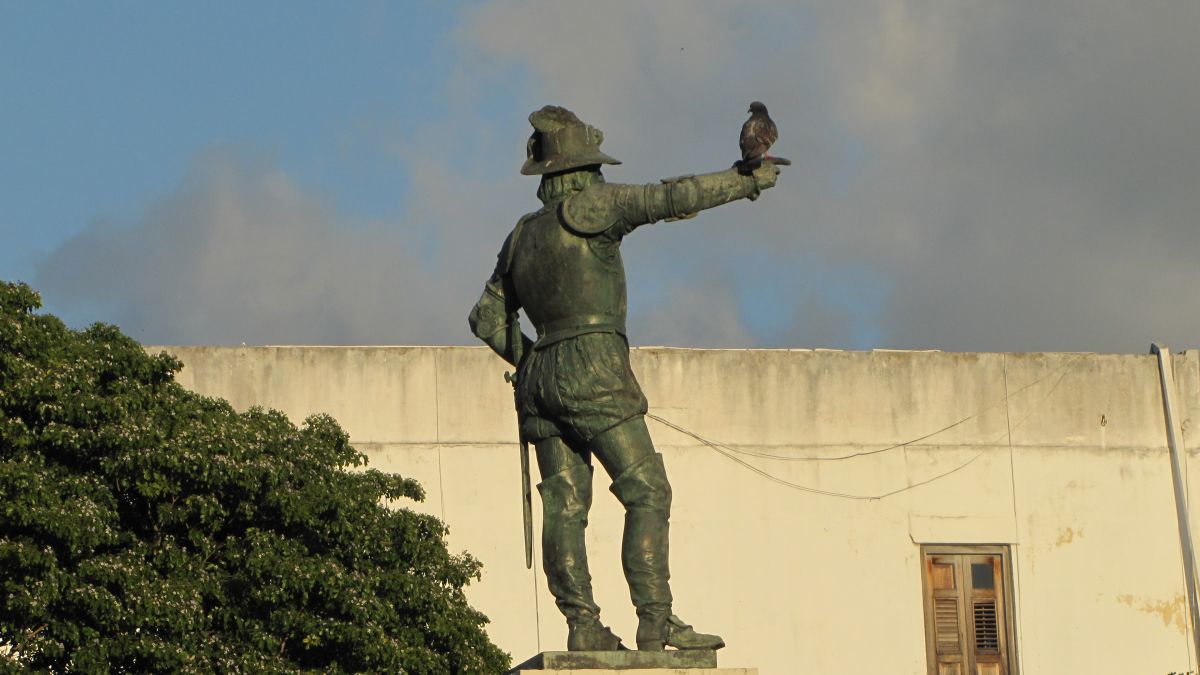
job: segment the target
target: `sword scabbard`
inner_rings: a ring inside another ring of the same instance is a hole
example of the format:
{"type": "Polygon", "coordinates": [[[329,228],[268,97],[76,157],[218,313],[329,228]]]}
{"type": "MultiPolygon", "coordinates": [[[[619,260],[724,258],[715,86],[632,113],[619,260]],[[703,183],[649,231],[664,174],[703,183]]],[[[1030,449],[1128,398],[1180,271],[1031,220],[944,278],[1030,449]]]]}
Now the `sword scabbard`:
{"type": "Polygon", "coordinates": [[[528,443],[522,439],[520,446],[523,497],[522,501],[523,511],[525,555],[527,569],[532,569],[533,559],[533,538],[532,505],[529,452],[528,443]]]}
{"type": "Polygon", "coordinates": [[[514,401],[518,418],[518,434],[520,441],[520,455],[522,486],[522,505],[524,536],[525,558],[527,569],[532,569],[533,559],[533,535],[530,463],[528,442],[524,439],[521,429],[521,409],[518,388],[518,380],[525,355],[523,341],[517,311],[509,312],[508,321],[508,345],[515,369],[514,374],[505,373],[505,378],[514,388],[514,401]]]}

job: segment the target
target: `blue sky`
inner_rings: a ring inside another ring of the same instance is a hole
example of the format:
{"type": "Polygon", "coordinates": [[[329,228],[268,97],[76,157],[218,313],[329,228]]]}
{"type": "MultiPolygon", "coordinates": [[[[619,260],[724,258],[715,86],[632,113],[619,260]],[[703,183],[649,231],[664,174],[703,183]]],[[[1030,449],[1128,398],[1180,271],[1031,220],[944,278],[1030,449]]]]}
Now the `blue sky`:
{"type": "Polygon", "coordinates": [[[449,3],[291,3],[286,13],[267,3],[27,3],[6,3],[0,23],[0,63],[6,103],[0,114],[4,130],[0,180],[7,187],[3,235],[16,243],[0,252],[0,267],[7,275],[30,276],[37,254],[44,253],[95,218],[131,216],[150,195],[165,193],[177,182],[198,148],[223,143],[256,147],[299,181],[329,193],[344,209],[361,216],[395,216],[407,181],[405,165],[372,142],[376,126],[403,128],[445,111],[446,101],[437,94],[449,68],[445,44],[457,10],[449,3]]]}
{"type": "Polygon", "coordinates": [[[1147,2],[1135,12],[1116,0],[967,4],[949,1],[867,0],[861,3],[688,1],[585,3],[501,0],[484,3],[408,2],[287,3],[115,3],[0,2],[0,278],[28,280],[43,293],[46,307],[78,327],[102,319],[149,343],[202,344],[273,343],[470,344],[465,318],[504,236],[520,214],[535,207],[535,181],[518,175],[530,111],[550,102],[565,105],[606,132],[605,150],[626,162],[607,171],[609,181],[640,182],[728,167],[749,99],[766,100],[782,130],[777,150],[796,162],[761,199],[636,232],[624,246],[631,287],[630,332],[635,344],[980,350],[1144,351],[1152,339],[1183,347],[1197,345],[1200,300],[1199,227],[1200,48],[1193,35],[1200,13],[1195,3],[1147,2]]]}

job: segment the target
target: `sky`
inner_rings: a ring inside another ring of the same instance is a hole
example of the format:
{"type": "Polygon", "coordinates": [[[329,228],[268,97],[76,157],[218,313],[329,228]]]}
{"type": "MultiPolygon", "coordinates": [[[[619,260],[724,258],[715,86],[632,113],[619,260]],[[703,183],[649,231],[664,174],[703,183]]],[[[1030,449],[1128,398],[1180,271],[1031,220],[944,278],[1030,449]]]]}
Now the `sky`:
{"type": "Polygon", "coordinates": [[[466,320],[505,236],[523,213],[536,209],[536,179],[520,175],[530,112],[548,103],[566,106],[606,134],[603,149],[625,163],[604,169],[609,182],[639,183],[727,168],[737,156],[737,135],[751,100],[765,101],[781,131],[773,151],[794,161],[759,200],[725,205],[692,220],[641,227],[622,244],[630,287],[629,335],[633,345],[1145,353],[1154,340],[1178,349],[1200,346],[1200,8],[1193,0],[962,0],[557,2],[517,0],[483,2],[83,3],[0,0],[0,280],[28,282],[42,293],[45,307],[75,327],[107,321],[145,344],[476,344],[466,320]]]}

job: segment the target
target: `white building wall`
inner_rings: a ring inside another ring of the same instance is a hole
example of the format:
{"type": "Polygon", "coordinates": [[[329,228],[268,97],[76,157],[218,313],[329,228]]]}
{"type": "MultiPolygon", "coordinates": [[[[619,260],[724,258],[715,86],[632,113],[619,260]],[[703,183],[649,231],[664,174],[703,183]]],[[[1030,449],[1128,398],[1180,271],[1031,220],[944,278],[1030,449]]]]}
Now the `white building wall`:
{"type": "MultiPolygon", "coordinates": [[[[1150,355],[639,349],[631,358],[655,415],[737,451],[782,456],[784,460],[734,455],[779,479],[817,490],[878,499],[855,499],[803,491],[757,475],[689,435],[649,421],[674,489],[671,560],[677,612],[700,630],[722,633],[729,645],[721,654],[722,666],[758,666],[764,675],[799,673],[925,674],[926,658],[919,546],[924,543],[1009,544],[1015,564],[1017,644],[1023,673],[1166,673],[1197,668],[1189,646],[1186,602],[1157,364],[1150,355]]],[[[504,364],[484,347],[169,347],[186,365],[179,382],[204,394],[227,398],[239,410],[256,404],[281,409],[298,422],[313,412],[328,412],[341,422],[374,467],[419,479],[428,498],[414,507],[438,515],[449,524],[451,550],[467,550],[484,563],[483,579],[468,589],[470,601],[492,619],[488,633],[519,662],[539,650],[563,649],[567,631],[540,574],[524,569],[516,427],[504,364]]],[[[592,574],[604,620],[631,643],[637,625],[618,563],[622,512],[599,468],[589,541],[592,574]]],[[[1200,415],[1200,354],[1176,355],[1177,403],[1188,460],[1200,450],[1195,421],[1200,415]]],[[[1189,484],[1200,480],[1200,463],[1191,460],[1189,484]]]]}

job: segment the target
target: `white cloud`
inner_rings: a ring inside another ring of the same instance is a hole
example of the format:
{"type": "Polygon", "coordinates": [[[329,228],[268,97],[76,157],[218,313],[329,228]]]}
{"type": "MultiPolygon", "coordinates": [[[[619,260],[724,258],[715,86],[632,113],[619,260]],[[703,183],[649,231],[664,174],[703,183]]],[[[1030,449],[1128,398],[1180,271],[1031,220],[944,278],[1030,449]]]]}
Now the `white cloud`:
{"type": "MultiPolygon", "coordinates": [[[[142,342],[164,344],[261,344],[346,343],[397,344],[466,342],[469,337],[465,316],[478,294],[478,279],[463,276],[461,266],[469,261],[484,264],[494,255],[458,234],[465,224],[480,222],[478,204],[439,187],[451,184],[437,178],[446,171],[435,164],[420,177],[407,221],[446,227],[431,238],[408,224],[349,221],[324,199],[304,191],[269,162],[216,147],[199,156],[178,188],[153,204],[135,223],[95,223],[58,249],[40,268],[38,282],[51,301],[69,306],[99,305],[107,314],[89,318],[118,323],[142,342]]],[[[453,184],[470,194],[486,193],[486,186],[473,185],[456,176],[453,184]]]]}
{"type": "Polygon", "coordinates": [[[133,225],[94,225],[43,265],[40,282],[49,296],[116,305],[117,319],[144,340],[198,342],[470,342],[464,320],[506,230],[534,205],[534,181],[515,175],[527,130],[523,119],[488,108],[476,91],[508,86],[528,112],[548,102],[566,105],[606,132],[605,149],[626,162],[605,171],[610,181],[636,182],[723,168],[737,155],[736,135],[750,99],[766,101],[782,131],[776,150],[796,162],[760,201],[719,208],[692,221],[654,226],[634,234],[624,247],[631,280],[631,332],[634,343],[859,346],[994,350],[1143,351],[1152,338],[1190,347],[1200,332],[1200,265],[1199,191],[1200,155],[1200,43],[1194,39],[1200,4],[1150,1],[1134,7],[1114,0],[1031,2],[740,2],[570,3],[505,0],[470,7],[455,38],[459,64],[445,90],[427,95],[452,100],[450,116],[387,142],[408,163],[414,181],[404,217],[394,223],[354,223],[271,167],[219,156],[200,159],[192,176],[133,225]],[[820,265],[819,273],[787,270],[768,280],[739,273],[760,262],[765,251],[779,268],[820,265]]]}
{"type": "MultiPolygon", "coordinates": [[[[678,261],[726,255],[734,267],[762,248],[797,264],[822,259],[829,286],[852,285],[863,268],[881,279],[873,332],[883,346],[977,350],[1143,350],[1152,338],[1193,346],[1200,331],[1200,314],[1181,310],[1200,301],[1200,268],[1191,259],[1200,247],[1200,193],[1194,187],[1200,164],[1200,44],[1191,37],[1200,13],[1193,3],[1155,3],[1134,9],[1120,2],[912,2],[880,0],[868,3],[663,3],[609,6],[490,4],[469,24],[468,35],[495,57],[529,68],[537,95],[551,101],[578,102],[580,115],[604,120],[610,144],[629,166],[609,173],[618,180],[718,168],[750,98],[766,100],[783,132],[777,150],[799,161],[782,176],[779,187],[748,208],[717,210],[666,235],[627,242],[630,263],[664,266],[648,276],[669,287],[668,278],[689,279],[686,290],[640,309],[642,315],[669,315],[668,304],[695,307],[695,296],[728,297],[729,278],[694,279],[678,261]],[[666,59],[664,45],[684,46],[687,59],[666,59]]],[[[754,335],[757,342],[832,337],[826,330],[754,335]]],[[[801,320],[824,321],[804,308],[814,296],[798,287],[789,310],[801,320]]],[[[709,339],[688,329],[669,334],[655,328],[662,340],[688,344],[709,339]]],[[[742,287],[736,295],[743,299],[765,289],[742,287]]],[[[852,344],[856,336],[842,332],[841,344],[852,344]]]]}

